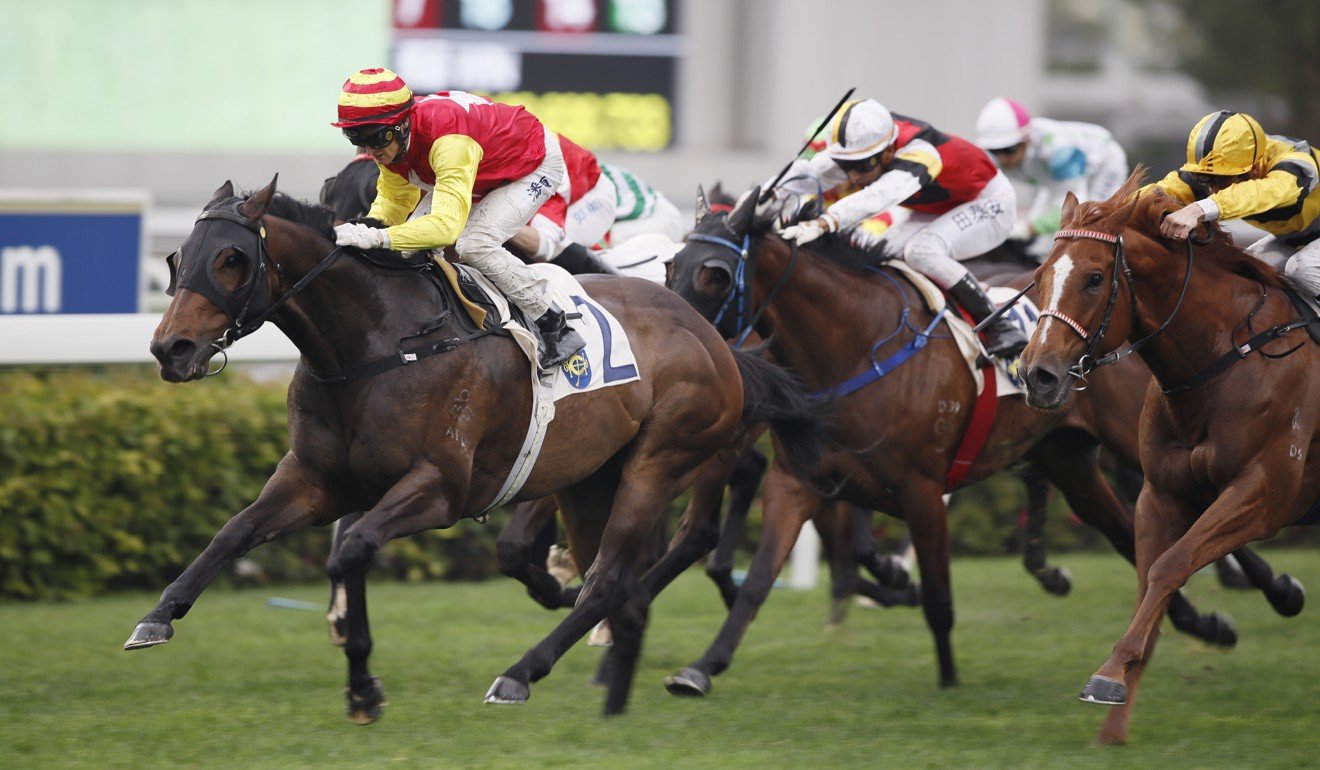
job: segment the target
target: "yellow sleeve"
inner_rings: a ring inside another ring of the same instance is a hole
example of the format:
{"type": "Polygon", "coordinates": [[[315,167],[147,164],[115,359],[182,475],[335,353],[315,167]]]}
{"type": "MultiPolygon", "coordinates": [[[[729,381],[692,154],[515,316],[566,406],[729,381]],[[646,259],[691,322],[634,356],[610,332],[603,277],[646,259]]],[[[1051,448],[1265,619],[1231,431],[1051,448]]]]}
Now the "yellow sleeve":
{"type": "Polygon", "coordinates": [[[391,249],[410,250],[436,248],[453,244],[466,225],[472,203],[472,193],[479,164],[484,154],[479,144],[470,136],[455,134],[440,136],[431,146],[428,157],[436,179],[429,213],[406,222],[388,228],[391,249]]]}
{"type": "Polygon", "coordinates": [[[929,185],[941,172],[943,167],[942,160],[937,150],[925,142],[913,142],[897,154],[890,164],[887,170],[900,170],[907,171],[919,180],[922,187],[929,185]]]}
{"type": "Polygon", "coordinates": [[[1264,213],[1273,209],[1294,204],[1309,192],[1301,176],[1276,166],[1264,178],[1239,182],[1210,196],[1220,209],[1219,220],[1235,219],[1264,213]]]}
{"type": "Polygon", "coordinates": [[[378,164],[377,194],[367,216],[376,219],[388,226],[404,222],[415,208],[421,197],[421,191],[401,176],[378,164]]]}
{"type": "Polygon", "coordinates": [[[1196,200],[1194,192],[1179,176],[1179,171],[1170,171],[1162,180],[1144,186],[1138,190],[1138,196],[1145,194],[1153,189],[1157,189],[1185,204],[1189,204],[1196,200]]]}

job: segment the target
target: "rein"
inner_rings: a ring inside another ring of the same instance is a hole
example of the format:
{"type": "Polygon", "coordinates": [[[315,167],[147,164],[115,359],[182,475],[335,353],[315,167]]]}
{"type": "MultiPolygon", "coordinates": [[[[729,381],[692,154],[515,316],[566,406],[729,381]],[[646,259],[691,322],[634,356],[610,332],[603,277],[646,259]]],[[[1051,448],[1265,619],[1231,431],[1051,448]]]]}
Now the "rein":
{"type": "Polygon", "coordinates": [[[750,258],[750,235],[744,235],[740,245],[731,240],[717,236],[691,232],[686,240],[715,244],[730,250],[739,256],[733,272],[732,285],[712,323],[717,327],[730,307],[736,305],[735,334],[737,338],[733,349],[740,349],[774,298],[786,283],[794,268],[798,257],[797,243],[790,244],[790,261],[784,273],[771,289],[759,308],[745,322],[748,287],[754,285],[755,269],[755,260],[750,258]]]}

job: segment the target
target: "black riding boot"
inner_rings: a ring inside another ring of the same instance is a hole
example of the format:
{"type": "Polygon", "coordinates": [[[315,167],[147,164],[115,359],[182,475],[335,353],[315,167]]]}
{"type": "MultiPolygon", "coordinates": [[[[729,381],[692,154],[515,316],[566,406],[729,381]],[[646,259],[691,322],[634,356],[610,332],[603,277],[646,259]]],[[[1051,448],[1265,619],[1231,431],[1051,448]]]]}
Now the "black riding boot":
{"type": "Polygon", "coordinates": [[[580,244],[572,243],[553,259],[553,264],[560,266],[573,275],[586,274],[605,274],[618,275],[617,271],[611,266],[606,263],[594,252],[580,244]]]}
{"type": "MultiPolygon", "coordinates": [[[[1007,315],[1003,315],[985,330],[986,338],[984,345],[988,355],[1005,359],[1010,359],[1019,355],[1028,343],[1027,336],[1007,315]]],[[[997,309],[975,278],[968,274],[949,289],[949,294],[979,323],[997,309]]]]}
{"type": "Polygon", "coordinates": [[[584,348],[586,343],[583,337],[569,326],[564,312],[552,306],[535,322],[539,330],[542,342],[538,364],[540,371],[548,371],[559,365],[584,348]]]}

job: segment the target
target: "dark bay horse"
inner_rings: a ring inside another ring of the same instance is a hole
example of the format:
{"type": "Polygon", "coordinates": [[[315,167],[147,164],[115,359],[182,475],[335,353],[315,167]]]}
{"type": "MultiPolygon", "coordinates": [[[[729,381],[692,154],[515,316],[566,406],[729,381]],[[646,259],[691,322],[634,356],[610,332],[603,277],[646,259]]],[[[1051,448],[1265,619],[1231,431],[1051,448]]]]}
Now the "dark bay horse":
{"type": "MultiPolygon", "coordinates": [[[[309,525],[324,525],[361,511],[334,551],[327,572],[346,587],[349,714],[354,721],[368,723],[378,717],[384,691],[366,667],[371,643],[366,613],[365,575],[375,553],[388,540],[482,516],[504,484],[527,436],[533,399],[528,359],[504,333],[475,329],[435,270],[404,269],[334,246],[330,212],[276,194],[274,181],[249,197],[237,197],[229,182],[219,188],[171,263],[179,287],[150,344],[164,379],[177,382],[202,378],[215,353],[270,319],[296,344],[302,355],[289,389],[290,449],[256,501],[228,522],[136,627],[124,648],[148,647],[171,640],[173,626],[224,566],[253,547],[309,525]]],[[[637,553],[659,524],[680,478],[736,441],[744,420],[769,421],[804,466],[814,466],[819,454],[819,413],[784,371],[751,355],[732,352],[710,325],[674,294],[643,280],[613,278],[585,282],[587,294],[621,321],[633,344],[641,379],[627,384],[572,395],[559,400],[538,460],[515,500],[558,494],[578,564],[591,564],[577,604],[552,633],[494,681],[486,702],[521,702],[570,646],[608,615],[624,665],[609,685],[606,713],[624,709],[651,596],[688,564],[667,558],[640,576],[637,553]]]]}
{"type": "MultiPolygon", "coordinates": [[[[1209,226],[1209,240],[1201,244],[1172,242],[1159,235],[1159,220],[1181,204],[1157,192],[1136,196],[1144,171],[1139,168],[1108,202],[1080,204],[1070,195],[1064,205],[1062,230],[1048,259],[1038,271],[1043,316],[1022,359],[1031,404],[1055,410],[1067,405],[1074,376],[1094,381],[1111,361],[1136,351],[1154,374],[1141,419],[1141,459],[1146,478],[1136,506],[1138,601],[1130,626],[1083,690],[1082,700],[1115,706],[1098,735],[1100,743],[1123,743],[1127,738],[1131,706],[1171,596],[1197,570],[1248,542],[1273,536],[1282,528],[1306,519],[1320,493],[1320,456],[1316,455],[1320,416],[1320,349],[1308,339],[1298,312],[1273,270],[1234,247],[1218,225],[1209,226]]],[[[1288,610],[1301,611],[1299,586],[1288,610]]]]}
{"type": "MultiPolygon", "coordinates": [[[[969,423],[975,394],[974,379],[953,339],[935,332],[909,362],[863,388],[833,400],[832,447],[819,474],[806,481],[775,460],[764,489],[762,540],[732,613],[704,657],[666,682],[672,693],[705,694],[711,677],[728,667],[734,649],[768,592],[802,525],[832,494],[908,521],[921,568],[923,610],[934,637],[942,687],[957,684],[950,637],[953,624],[947,513],[943,499],[955,448],[969,423]]],[[[755,215],[756,190],[730,213],[706,213],[674,263],[669,284],[729,338],[750,324],[767,340],[773,359],[797,373],[812,390],[822,394],[903,348],[932,323],[932,317],[907,283],[886,267],[866,271],[826,258],[812,248],[794,249],[771,231],[769,219],[755,215]]],[[[1101,405],[1090,401],[1098,386],[1072,410],[1047,414],[1029,407],[1020,399],[1001,399],[987,442],[960,485],[973,483],[1025,457],[1062,491],[1077,515],[1100,530],[1123,556],[1133,559],[1132,517],[1101,475],[1096,463],[1097,430],[1087,421],[1101,405]]],[[[1196,617],[1198,630],[1212,640],[1232,631],[1219,616],[1196,617]]]]}

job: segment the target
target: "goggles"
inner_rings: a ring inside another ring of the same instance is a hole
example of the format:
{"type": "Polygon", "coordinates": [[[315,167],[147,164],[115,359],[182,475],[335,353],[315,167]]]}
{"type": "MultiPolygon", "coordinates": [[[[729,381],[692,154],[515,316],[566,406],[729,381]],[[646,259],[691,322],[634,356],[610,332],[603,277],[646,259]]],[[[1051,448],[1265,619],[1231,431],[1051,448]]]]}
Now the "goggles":
{"type": "Polygon", "coordinates": [[[867,158],[852,160],[835,159],[834,162],[839,168],[845,172],[867,173],[880,165],[882,153],[878,153],[867,158]]]}
{"type": "Polygon", "coordinates": [[[342,130],[345,137],[356,147],[371,149],[381,149],[397,139],[401,133],[398,126],[392,125],[366,125],[362,126],[347,127],[342,130]]]}
{"type": "Polygon", "coordinates": [[[1011,146],[993,149],[986,151],[993,156],[1006,156],[1014,154],[1022,144],[1019,143],[1011,146]]]}

